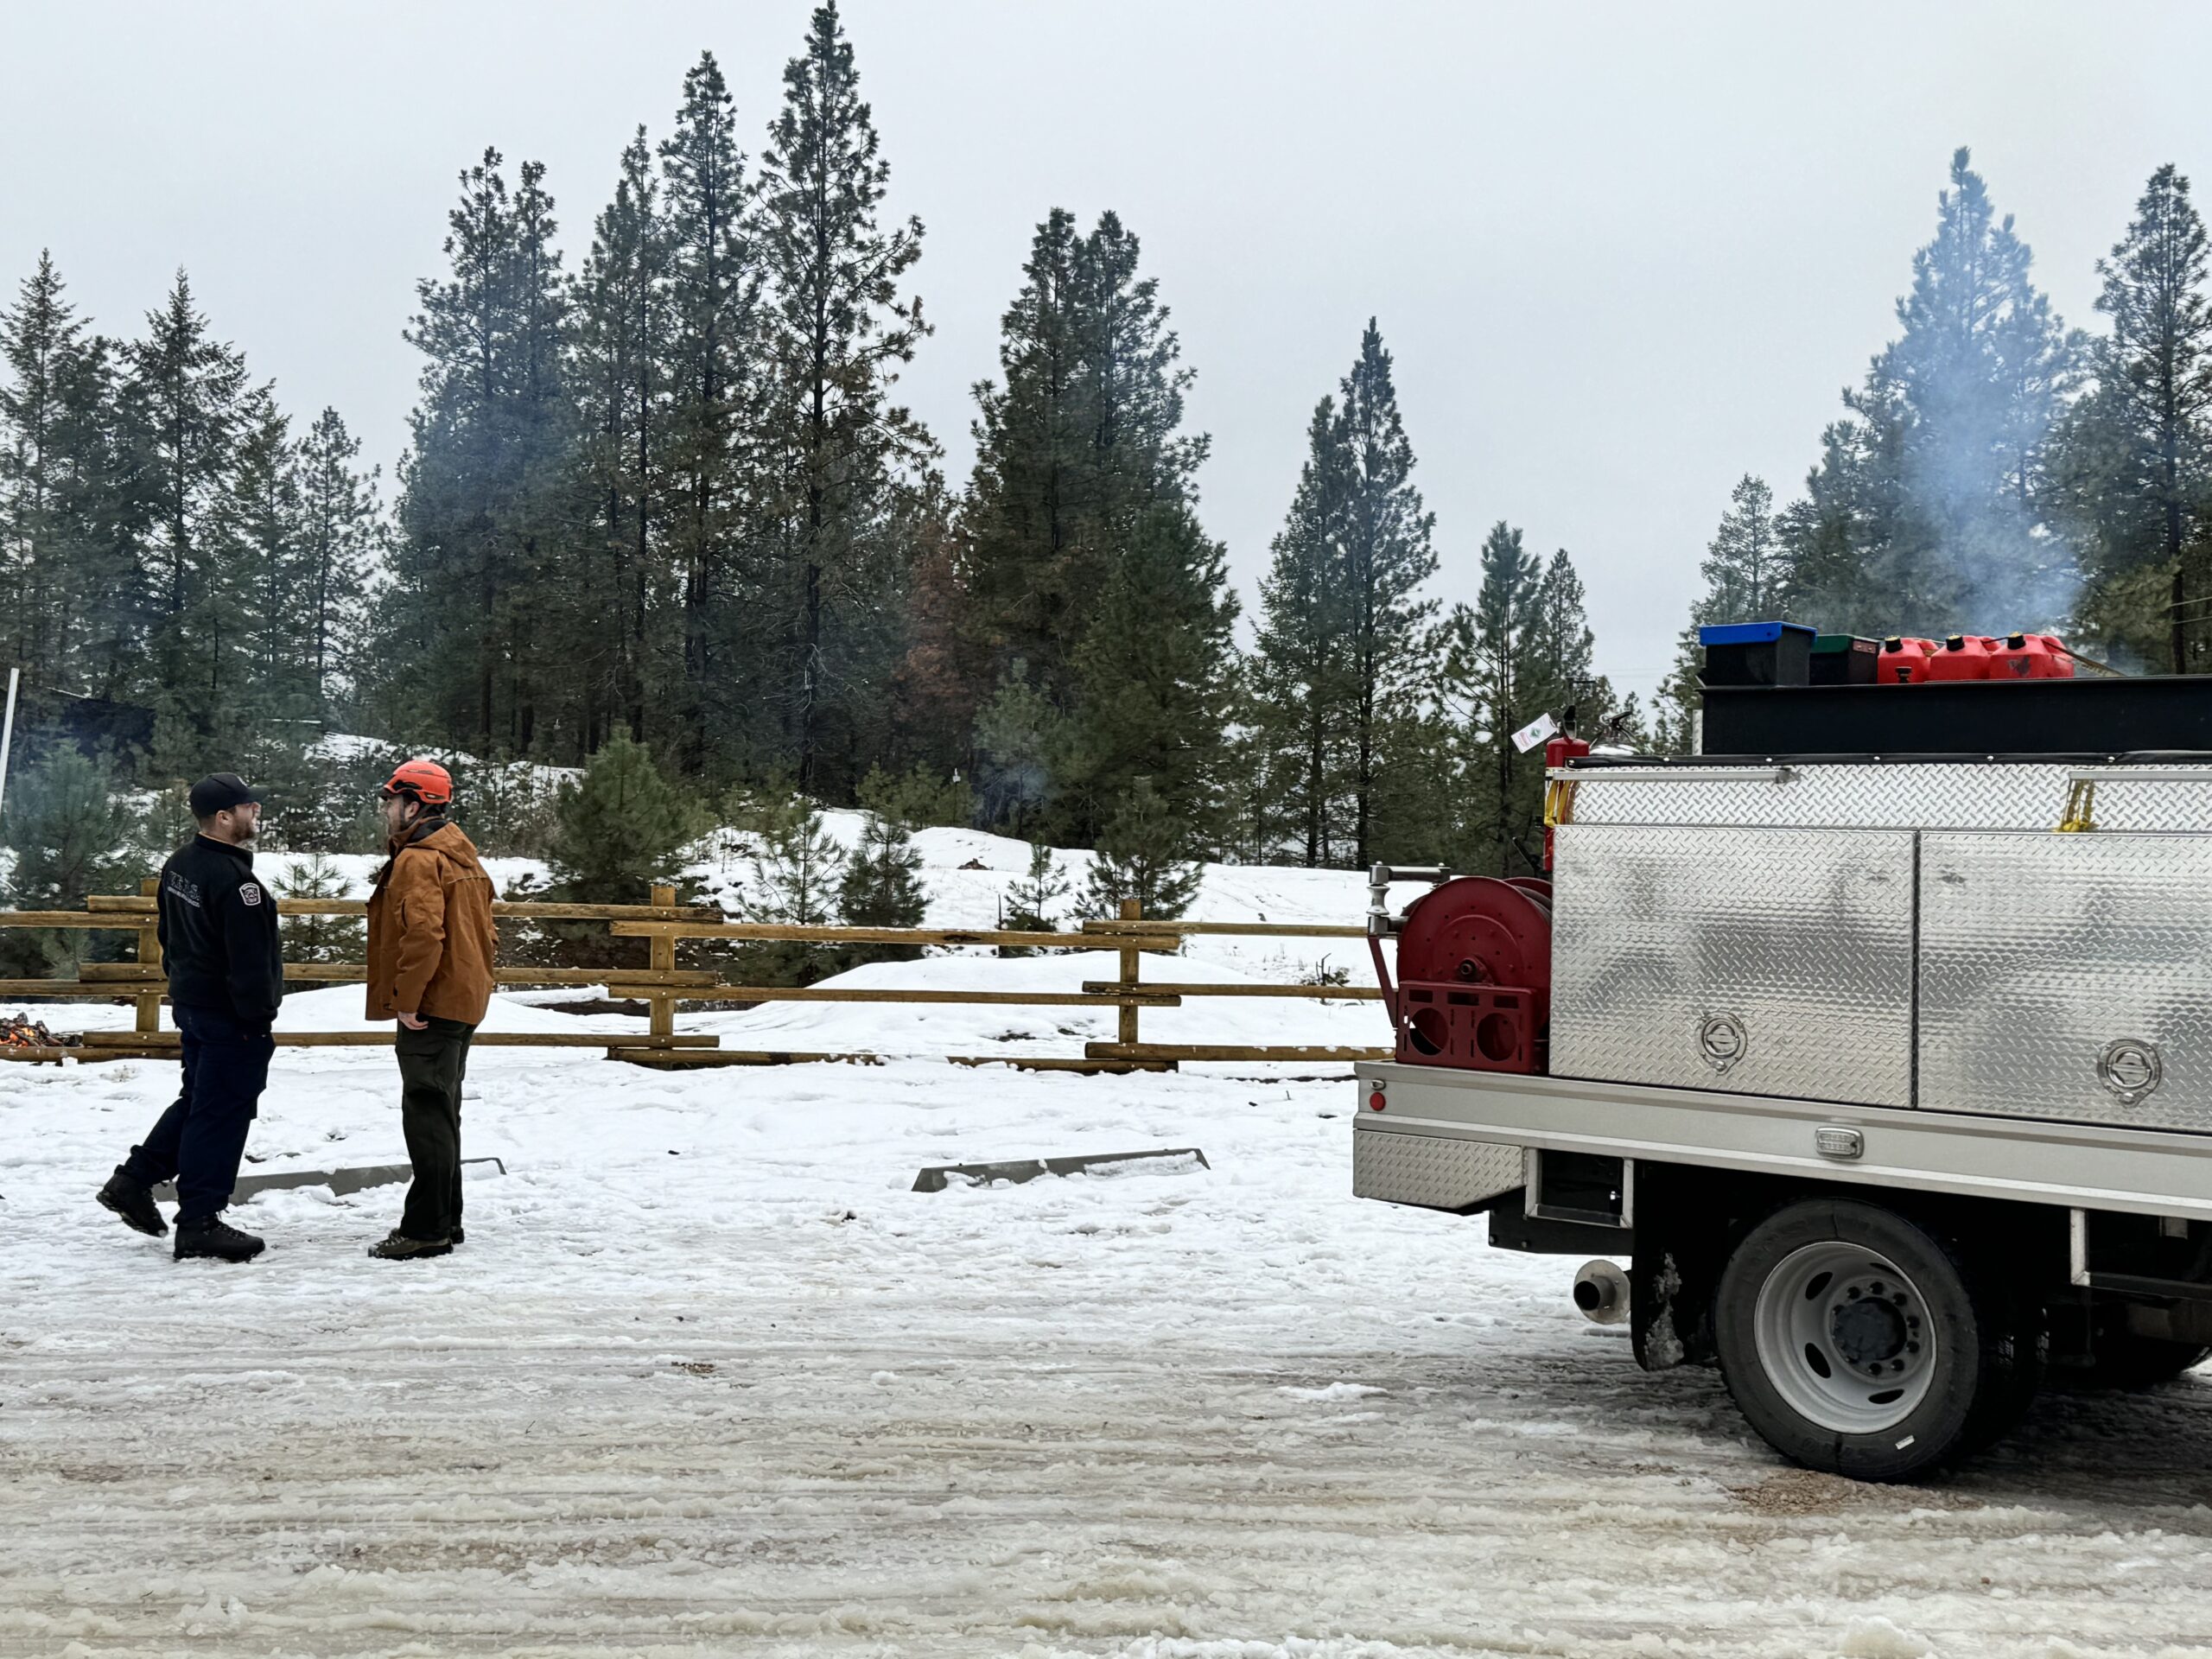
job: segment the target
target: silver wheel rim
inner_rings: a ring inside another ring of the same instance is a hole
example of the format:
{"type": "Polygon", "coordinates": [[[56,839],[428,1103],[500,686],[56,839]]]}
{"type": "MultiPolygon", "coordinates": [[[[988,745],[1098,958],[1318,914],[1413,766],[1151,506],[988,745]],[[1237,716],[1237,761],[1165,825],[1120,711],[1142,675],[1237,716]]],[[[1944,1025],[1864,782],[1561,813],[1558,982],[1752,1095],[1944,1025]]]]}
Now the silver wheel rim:
{"type": "Polygon", "coordinates": [[[1762,1285],[1752,1317],[1757,1354],[1767,1377],[1791,1409],[1826,1431],[1866,1434],[1894,1428],[1922,1404],[1932,1381],[1937,1351],[1934,1327],[1924,1298],[1911,1280],[1880,1253],[1838,1240],[1803,1246],[1780,1262],[1762,1285]]]}

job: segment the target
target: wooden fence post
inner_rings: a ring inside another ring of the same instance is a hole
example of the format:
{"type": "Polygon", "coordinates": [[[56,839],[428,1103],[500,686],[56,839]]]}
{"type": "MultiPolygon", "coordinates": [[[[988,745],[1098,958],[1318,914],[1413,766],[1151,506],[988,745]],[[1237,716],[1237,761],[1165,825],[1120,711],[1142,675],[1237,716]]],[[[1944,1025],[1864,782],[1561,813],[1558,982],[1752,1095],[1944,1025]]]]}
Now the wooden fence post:
{"type": "MultiPolygon", "coordinates": [[[[157,989],[148,995],[140,995],[136,1000],[135,1030],[143,1034],[160,1032],[160,994],[157,989]]],[[[137,962],[159,968],[163,962],[156,918],[137,931],[137,962]]],[[[142,896],[158,898],[159,884],[157,877],[142,878],[139,890],[142,896]]]]}
{"type": "MultiPolygon", "coordinates": [[[[1123,945],[1120,953],[1120,978],[1123,987],[1135,987],[1140,981],[1141,950],[1133,942],[1123,945]]],[[[1139,1006],[1133,1001],[1122,1004],[1119,1013],[1119,1042],[1124,1045],[1134,1045],[1139,1041],[1139,1006]]],[[[1120,903],[1120,918],[1126,922],[1142,919],[1141,900],[1126,897],[1120,903]]]]}
{"type": "MultiPolygon", "coordinates": [[[[650,1038],[656,1041],[674,1036],[675,994],[671,990],[656,990],[649,998],[650,1038]]],[[[649,968],[658,975],[672,973],[676,967],[676,940],[672,935],[656,935],[649,942],[649,968]]],[[[677,888],[672,885],[654,885],[651,890],[651,905],[662,909],[672,909],[677,902],[677,888]]]]}

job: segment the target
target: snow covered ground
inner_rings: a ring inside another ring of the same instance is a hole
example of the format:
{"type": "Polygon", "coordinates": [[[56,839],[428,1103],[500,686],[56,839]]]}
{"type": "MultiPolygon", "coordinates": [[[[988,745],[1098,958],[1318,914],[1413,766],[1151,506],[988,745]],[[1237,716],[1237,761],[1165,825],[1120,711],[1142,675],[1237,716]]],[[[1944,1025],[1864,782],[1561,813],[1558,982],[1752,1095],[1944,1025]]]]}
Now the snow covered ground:
{"type": "MultiPolygon", "coordinates": [[[[1480,1227],[1348,1198],[1349,1085],[1192,1076],[1086,1078],[901,1064],[658,1075],[572,1054],[493,1049],[473,1065],[467,1150],[504,1159],[509,1173],[471,1183],[468,1243],[440,1262],[377,1264],[360,1253],[397,1215],[397,1190],[264,1193],[239,1211],[272,1245],[251,1268],[180,1265],[91,1204],[90,1192],[174,1087],[163,1065],[10,1069],[0,1102],[0,1654],[1071,1653],[1248,1659],[1421,1654],[2148,1656],[2212,1652],[2212,1389],[2193,1382],[2145,1397],[2047,1399],[2020,1439],[1923,1490],[1866,1489],[1786,1469],[1751,1438],[1710,1373],[1639,1374],[1619,1333],[1584,1325],[1565,1300],[1573,1262],[1487,1251],[1480,1227]],[[916,1194],[924,1164],[1189,1144],[1213,1166],[916,1194]]],[[[251,1150],[264,1171],[400,1160],[389,1057],[372,1051],[283,1052],[251,1150]]]]}
{"type": "MultiPolygon", "coordinates": [[[[1565,1295],[1575,1262],[1488,1251],[1481,1225],[1349,1198],[1350,1085],[1249,1068],[1102,1078],[950,1068],[938,1060],[657,1075],[573,1052],[486,1049],[472,1064],[466,1147],[508,1168],[468,1186],[469,1242],[448,1259],[389,1265],[361,1254],[397,1217],[398,1189],[263,1193],[238,1212],[271,1247],[249,1268],[178,1263],[92,1205],[90,1194],[174,1090],[173,1066],[134,1063],[0,1072],[0,1655],[1115,1655],[1137,1659],[1389,1659],[1402,1655],[2002,1656],[2212,1656],[2212,1387],[2194,1380],[2146,1396],[2046,1398],[2020,1436],[1967,1468],[1916,1490],[1866,1489],[1789,1469],[1752,1439],[1710,1372],[1638,1373],[1622,1332],[1585,1325],[1565,1295]],[[925,1164],[1197,1145],[1212,1164],[918,1194],[925,1164]]],[[[376,1050],[283,1050],[250,1151],[264,1172],[402,1160],[390,1056],[376,1050]]],[[[921,1056],[1027,1039],[1078,1052],[1080,1009],[933,1009],[893,1029],[881,1008],[772,1007],[683,1023],[921,1056]]],[[[1376,1040],[1376,1006],[1221,1001],[1199,1008],[1207,1031],[1309,1042],[1323,1026],[1376,1040]]],[[[1357,878],[1261,871],[1199,913],[1356,916],[1357,878]]],[[[864,969],[869,975],[1052,982],[1097,975],[1082,957],[965,958],[864,969]]],[[[289,1000],[287,1024],[348,1023],[359,992],[343,987],[289,1000]]],[[[988,876],[932,859],[939,908],[989,903],[988,876]]],[[[1281,976],[1283,967],[1208,951],[1154,975],[1281,976]]],[[[636,1029],[501,998],[499,1023],[636,1029]]],[[[1189,1009],[1146,1014],[1147,1032],[1177,1037],[1189,1009]]]]}

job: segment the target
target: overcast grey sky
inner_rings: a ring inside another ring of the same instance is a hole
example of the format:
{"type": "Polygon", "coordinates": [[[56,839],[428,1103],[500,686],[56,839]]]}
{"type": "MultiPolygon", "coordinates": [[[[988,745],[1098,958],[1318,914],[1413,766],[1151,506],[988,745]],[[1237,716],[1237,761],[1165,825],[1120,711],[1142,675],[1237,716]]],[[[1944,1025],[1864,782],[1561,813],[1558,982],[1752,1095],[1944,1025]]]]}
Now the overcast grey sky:
{"type": "MultiPolygon", "coordinates": [[[[893,171],[893,204],[928,226],[916,284],[937,327],[905,386],[965,478],[971,383],[995,372],[996,331],[1034,224],[1054,204],[1089,218],[1110,206],[1139,233],[1198,377],[1189,412],[1214,438],[1203,505],[1248,598],[1294,485],[1308,412],[1348,366],[1367,315],[1380,317],[1436,528],[1446,597],[1472,597],[1478,542],[1503,517],[1542,550],[1568,547],[1586,575],[1603,668],[1647,694],[1666,664],[1713,524],[1746,469],[1795,494],[1844,385],[1885,340],[1954,146],[1967,143],[2069,321],[2093,324],[2094,270],[2157,164],[2212,172],[2212,124],[2189,77],[2212,58],[2212,6],[2140,4],[1562,5],[847,0],[846,21],[893,171]]],[[[634,126],[666,132],[684,71],[704,47],[721,60],[753,153],[808,17],[805,0],[219,4],[1,0],[0,272],[10,285],[50,245],[79,302],[109,332],[132,333],[182,264],[213,321],[302,419],[334,404],[386,466],[403,446],[416,364],[400,337],[418,277],[435,271],[455,173],[488,145],[548,163],[573,268],[634,126]]]]}

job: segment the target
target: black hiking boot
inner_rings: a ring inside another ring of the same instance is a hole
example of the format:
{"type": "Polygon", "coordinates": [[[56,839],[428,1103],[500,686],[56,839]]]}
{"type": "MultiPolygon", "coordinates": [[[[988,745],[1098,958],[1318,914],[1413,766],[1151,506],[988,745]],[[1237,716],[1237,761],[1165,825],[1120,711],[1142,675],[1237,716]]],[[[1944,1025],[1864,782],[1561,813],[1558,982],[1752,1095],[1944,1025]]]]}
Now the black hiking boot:
{"type": "Polygon", "coordinates": [[[168,1226],[153,1199],[150,1190],[130,1177],[119,1167],[96,1195],[99,1202],[137,1231],[156,1237],[168,1235],[168,1226]]]}
{"type": "Polygon", "coordinates": [[[235,1262],[249,1262],[264,1249],[264,1240],[228,1225],[217,1216],[190,1221],[179,1221],[174,1250],[175,1260],[205,1258],[235,1262]]]}
{"type": "Polygon", "coordinates": [[[410,1260],[443,1255],[451,1252],[452,1245],[450,1239],[423,1240],[413,1238],[395,1229],[382,1241],[368,1249],[367,1253],[372,1258],[387,1260],[410,1260]]]}

